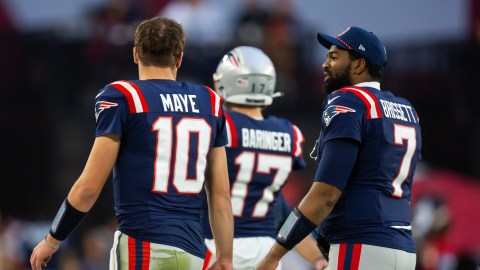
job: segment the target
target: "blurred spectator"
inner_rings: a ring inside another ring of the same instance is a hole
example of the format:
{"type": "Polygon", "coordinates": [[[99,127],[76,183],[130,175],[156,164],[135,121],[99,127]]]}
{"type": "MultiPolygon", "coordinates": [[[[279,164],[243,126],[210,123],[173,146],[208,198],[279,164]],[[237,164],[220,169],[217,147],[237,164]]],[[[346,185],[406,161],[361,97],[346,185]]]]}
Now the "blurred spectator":
{"type": "MultiPolygon", "coordinates": [[[[70,239],[62,243],[61,247],[62,251],[58,256],[54,256],[48,265],[48,269],[67,270],[89,270],[108,269],[110,249],[113,243],[113,236],[116,226],[116,219],[112,218],[101,224],[92,226],[82,233],[76,230],[70,239]],[[80,241],[77,241],[77,236],[81,236],[80,241]]],[[[0,217],[0,270],[23,270],[30,269],[30,255],[37,242],[44,238],[44,233],[50,229],[51,222],[42,220],[24,220],[13,218],[0,217]]]]}
{"type": "MultiPolygon", "coordinates": [[[[3,264],[4,270],[19,270],[28,269],[30,265],[29,261],[31,252],[35,246],[37,241],[43,239],[45,231],[49,230],[51,224],[47,221],[29,221],[9,218],[5,224],[5,228],[3,232],[2,241],[5,251],[3,255],[3,264]]],[[[54,259],[49,264],[51,267],[56,268],[56,260],[54,259]]]]}
{"type": "MultiPolygon", "coordinates": [[[[4,222],[2,218],[2,213],[0,210],[0,266],[4,266],[7,265],[6,258],[5,259],[6,253],[6,247],[4,237],[4,222]]],[[[0,268],[2,270],[4,270],[4,268],[0,268]]]]}
{"type": "Polygon", "coordinates": [[[451,171],[434,169],[424,171],[420,170],[413,183],[412,194],[412,204],[413,210],[412,225],[417,248],[417,270],[475,270],[479,263],[480,245],[480,216],[476,215],[480,201],[480,183],[476,180],[451,171]]]}
{"type": "MultiPolygon", "coordinates": [[[[57,260],[58,262],[58,269],[61,270],[83,270],[87,268],[82,268],[82,259],[79,255],[78,252],[71,247],[66,247],[59,256],[57,260]]],[[[100,269],[109,269],[107,268],[97,268],[100,269]]]]}
{"type": "Polygon", "coordinates": [[[109,45],[114,45],[119,46],[126,45],[130,45],[133,40],[132,29],[137,22],[145,17],[146,12],[135,0],[109,0],[106,4],[92,11],[90,22],[93,33],[91,40],[100,40],[109,45]]]}
{"type": "Polygon", "coordinates": [[[145,13],[146,18],[150,18],[158,15],[161,10],[171,1],[176,1],[174,0],[137,0],[136,2],[141,6],[142,6],[146,14],[145,13]]]}
{"type": "Polygon", "coordinates": [[[115,231],[109,227],[105,225],[101,226],[98,226],[90,229],[84,234],[81,242],[82,246],[83,262],[82,269],[87,270],[108,269],[109,265],[109,253],[113,243],[112,237],[115,231]]]}
{"type": "Polygon", "coordinates": [[[291,0],[273,0],[268,4],[264,4],[260,1],[252,0],[244,0],[242,8],[236,23],[235,42],[237,44],[255,46],[263,49],[272,60],[275,66],[277,74],[277,89],[285,94],[285,98],[280,99],[274,104],[273,109],[280,108],[293,107],[297,110],[303,110],[303,106],[296,106],[298,103],[307,104],[306,102],[318,102],[318,100],[312,101],[312,84],[315,71],[311,69],[312,65],[312,53],[310,43],[314,44],[315,40],[315,33],[306,27],[297,16],[296,10],[291,0]],[[305,38],[308,32],[312,39],[305,38]]]}
{"type": "Polygon", "coordinates": [[[451,74],[449,82],[451,87],[456,91],[450,91],[448,99],[451,101],[451,110],[455,117],[455,121],[459,127],[454,130],[464,133],[472,144],[457,143],[465,147],[462,153],[468,157],[469,163],[463,165],[471,169],[472,174],[480,178],[480,154],[479,156],[480,148],[480,121],[478,121],[480,114],[478,107],[478,101],[480,98],[480,93],[478,87],[477,77],[480,72],[480,67],[478,64],[480,60],[480,1],[471,1],[473,7],[476,11],[470,11],[478,13],[472,20],[471,29],[472,33],[470,38],[455,48],[449,57],[451,69],[451,74]]]}
{"type": "Polygon", "coordinates": [[[259,1],[255,0],[243,0],[243,5],[239,12],[237,20],[235,23],[235,34],[234,38],[236,43],[242,45],[258,47],[263,49],[266,37],[266,26],[269,19],[270,13],[269,9],[265,8],[259,1]]]}
{"type": "Polygon", "coordinates": [[[203,0],[178,0],[169,2],[159,14],[173,19],[182,25],[185,30],[186,36],[187,44],[195,46],[204,47],[210,50],[220,47],[221,48],[228,46],[232,39],[233,16],[232,12],[223,1],[203,0]]]}
{"type": "Polygon", "coordinates": [[[414,228],[414,237],[417,247],[417,269],[422,270],[451,270],[455,269],[456,263],[456,258],[451,249],[446,242],[446,238],[451,224],[451,217],[450,210],[441,198],[437,196],[430,196],[426,195],[419,199],[415,205],[413,211],[412,227],[414,228]]]}
{"type": "Polygon", "coordinates": [[[10,14],[7,13],[4,7],[0,1],[0,33],[2,33],[9,32],[14,30],[13,25],[9,17],[10,14]]]}
{"type": "Polygon", "coordinates": [[[280,99],[280,107],[293,106],[297,102],[298,96],[301,92],[297,84],[296,78],[296,74],[299,57],[298,55],[300,46],[298,42],[300,40],[299,35],[301,31],[290,0],[275,0],[272,6],[271,13],[266,23],[264,48],[266,53],[270,56],[275,66],[277,74],[277,88],[285,94],[286,98],[280,99]]]}
{"type": "Polygon", "coordinates": [[[179,79],[205,85],[212,85],[213,82],[211,76],[214,72],[219,61],[224,53],[226,53],[232,41],[234,16],[232,8],[228,1],[210,0],[179,0],[169,2],[158,14],[173,19],[182,25],[184,29],[186,37],[186,44],[182,66],[179,70],[179,79]]]}
{"type": "Polygon", "coordinates": [[[125,67],[129,64],[133,65],[132,61],[123,57],[119,57],[124,55],[127,50],[132,50],[133,46],[133,39],[135,28],[139,21],[145,18],[146,10],[134,0],[110,0],[105,5],[91,12],[91,23],[92,35],[88,40],[88,45],[86,51],[87,64],[92,72],[90,78],[93,78],[92,84],[99,85],[104,84],[103,80],[110,78],[121,78],[125,77],[125,67]]]}

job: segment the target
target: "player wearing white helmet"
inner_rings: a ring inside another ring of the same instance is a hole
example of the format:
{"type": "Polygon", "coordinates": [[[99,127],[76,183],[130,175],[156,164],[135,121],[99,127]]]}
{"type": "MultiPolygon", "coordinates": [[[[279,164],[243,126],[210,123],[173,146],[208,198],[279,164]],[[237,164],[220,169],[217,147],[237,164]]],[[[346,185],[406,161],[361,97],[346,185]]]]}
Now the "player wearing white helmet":
{"type": "MultiPolygon", "coordinates": [[[[276,77],[274,65],[268,56],[257,47],[241,46],[233,49],[222,58],[213,77],[216,91],[221,95],[225,102],[225,112],[229,142],[226,148],[232,203],[235,225],[233,265],[234,269],[252,269],[266,254],[275,241],[275,237],[277,230],[275,220],[277,215],[275,210],[282,188],[286,182],[291,171],[304,168],[305,164],[302,153],[303,136],[300,130],[288,120],[272,116],[264,117],[262,112],[265,107],[272,104],[274,98],[282,95],[275,91],[276,77]]],[[[314,239],[308,237],[300,245],[301,255],[313,264],[317,263],[317,269],[323,269],[328,264],[317,248],[314,239]]],[[[214,261],[216,249],[207,219],[204,218],[204,228],[208,250],[205,260],[204,269],[214,261]]],[[[208,217],[206,205],[204,217],[208,217]]]]}
{"type": "Polygon", "coordinates": [[[271,60],[264,52],[257,48],[248,46],[240,46],[227,53],[222,59],[219,64],[216,71],[213,75],[216,90],[224,99],[228,103],[240,104],[252,106],[264,106],[271,105],[274,97],[282,96],[280,92],[274,93],[276,81],[276,75],[274,66],[271,60]]]}

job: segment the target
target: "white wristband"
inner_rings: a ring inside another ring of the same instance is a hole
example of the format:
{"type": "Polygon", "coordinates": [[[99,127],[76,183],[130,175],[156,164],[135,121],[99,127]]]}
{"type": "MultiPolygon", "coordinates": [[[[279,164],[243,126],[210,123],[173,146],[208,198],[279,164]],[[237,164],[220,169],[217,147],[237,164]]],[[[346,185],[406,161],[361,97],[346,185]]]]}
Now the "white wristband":
{"type": "Polygon", "coordinates": [[[45,236],[44,240],[47,247],[51,248],[52,249],[58,249],[60,245],[60,244],[55,245],[48,242],[47,240],[47,236],[45,236]]]}

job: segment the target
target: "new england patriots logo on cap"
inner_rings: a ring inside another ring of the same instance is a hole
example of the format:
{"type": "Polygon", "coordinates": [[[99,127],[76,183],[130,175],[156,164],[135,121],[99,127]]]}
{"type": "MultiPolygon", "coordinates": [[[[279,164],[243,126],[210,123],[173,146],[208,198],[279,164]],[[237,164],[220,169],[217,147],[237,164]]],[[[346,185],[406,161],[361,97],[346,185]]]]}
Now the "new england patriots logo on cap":
{"type": "Polygon", "coordinates": [[[97,121],[98,119],[98,117],[101,112],[105,109],[118,106],[118,104],[116,103],[105,101],[98,101],[95,105],[95,117],[97,121]]]}
{"type": "Polygon", "coordinates": [[[355,110],[351,108],[343,106],[337,105],[333,105],[328,107],[327,107],[323,113],[323,116],[326,126],[328,126],[334,117],[340,113],[355,112],[355,110]]]}

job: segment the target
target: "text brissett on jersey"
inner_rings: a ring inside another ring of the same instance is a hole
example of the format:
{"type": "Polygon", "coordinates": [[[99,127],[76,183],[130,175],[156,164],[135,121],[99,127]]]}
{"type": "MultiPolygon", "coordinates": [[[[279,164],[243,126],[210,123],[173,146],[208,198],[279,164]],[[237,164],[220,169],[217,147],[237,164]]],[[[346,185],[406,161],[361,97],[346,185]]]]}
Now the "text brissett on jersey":
{"type": "Polygon", "coordinates": [[[390,118],[397,119],[413,123],[417,123],[417,121],[411,106],[399,103],[395,103],[393,102],[380,99],[380,101],[382,105],[385,116],[385,117],[390,118]]]}

